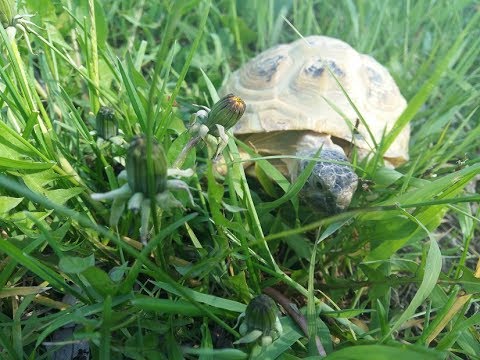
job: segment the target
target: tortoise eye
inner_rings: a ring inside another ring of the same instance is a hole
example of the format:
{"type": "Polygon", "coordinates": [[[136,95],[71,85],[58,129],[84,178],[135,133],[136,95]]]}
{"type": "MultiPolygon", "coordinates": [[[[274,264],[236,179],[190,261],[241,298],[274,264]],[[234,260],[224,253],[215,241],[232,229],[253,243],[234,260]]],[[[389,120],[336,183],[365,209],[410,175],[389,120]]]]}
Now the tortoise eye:
{"type": "Polygon", "coordinates": [[[318,189],[318,190],[322,191],[325,190],[324,184],[320,181],[317,181],[316,186],[318,189]]]}

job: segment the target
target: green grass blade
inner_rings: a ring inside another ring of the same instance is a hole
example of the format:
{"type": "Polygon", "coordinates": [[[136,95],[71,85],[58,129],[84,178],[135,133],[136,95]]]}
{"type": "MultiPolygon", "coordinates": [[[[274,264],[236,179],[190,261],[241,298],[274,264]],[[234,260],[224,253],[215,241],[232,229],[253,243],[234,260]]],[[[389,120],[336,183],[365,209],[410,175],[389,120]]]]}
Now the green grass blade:
{"type": "MultiPolygon", "coordinates": [[[[221,309],[235,312],[240,313],[244,312],[246,308],[246,305],[232,300],[226,299],[211,295],[202,293],[189,289],[185,289],[186,293],[188,293],[193,300],[204,303],[204,304],[221,309]]],[[[156,285],[165,290],[178,296],[181,296],[173,287],[165,283],[157,282],[156,285]]]]}
{"type": "Polygon", "coordinates": [[[105,298],[103,310],[103,318],[101,330],[101,338],[99,356],[99,360],[109,360],[111,356],[111,333],[110,324],[112,320],[112,298],[110,295],[105,298]]]}
{"type": "Polygon", "coordinates": [[[130,101],[138,120],[140,125],[142,129],[146,130],[146,123],[147,115],[146,111],[135,86],[127,70],[120,60],[118,60],[117,64],[130,101]]]}
{"type": "Polygon", "coordinates": [[[470,21],[463,31],[459,35],[456,40],[447,53],[435,68],[431,76],[423,85],[409,102],[407,107],[400,117],[397,120],[394,126],[384,139],[381,147],[377,151],[383,156],[390,146],[403,129],[414,117],[431,94],[435,87],[439,82],[442,76],[451,65],[452,61],[456,58],[461,47],[464,46],[464,41],[471,28],[477,25],[480,18],[480,13],[478,12],[470,21]]]}
{"type": "Polygon", "coordinates": [[[418,223],[430,236],[430,245],[424,269],[424,276],[420,285],[414,297],[398,319],[390,329],[388,333],[383,337],[382,342],[384,342],[390,339],[392,333],[398,329],[404,322],[412,317],[417,309],[429,295],[434,288],[440,275],[442,264],[442,255],[436,241],[426,228],[417,220],[413,216],[407,215],[409,213],[405,212],[404,213],[418,223]]]}
{"type": "Polygon", "coordinates": [[[170,115],[173,104],[179,92],[188,70],[192,61],[194,54],[197,49],[203,34],[207,21],[211,5],[211,1],[209,0],[204,3],[203,11],[200,15],[200,23],[196,31],[196,35],[181,71],[175,87],[172,93],[169,101],[164,111],[163,117],[161,118],[159,126],[156,135],[161,139],[163,138],[166,132],[167,128],[167,120],[170,115]]]}
{"type": "Polygon", "coordinates": [[[419,347],[415,347],[407,345],[396,346],[374,345],[362,345],[358,346],[345,348],[335,352],[324,359],[329,360],[376,360],[393,359],[393,358],[401,360],[415,359],[430,360],[444,360],[446,355],[445,353],[419,347]]]}

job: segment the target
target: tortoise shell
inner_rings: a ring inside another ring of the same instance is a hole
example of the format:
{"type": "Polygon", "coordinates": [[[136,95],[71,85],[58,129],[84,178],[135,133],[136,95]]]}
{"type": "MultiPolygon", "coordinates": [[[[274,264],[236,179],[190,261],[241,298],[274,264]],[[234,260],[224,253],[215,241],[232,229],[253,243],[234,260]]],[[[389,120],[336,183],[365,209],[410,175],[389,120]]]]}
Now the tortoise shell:
{"type": "MultiPolygon", "coordinates": [[[[273,147],[270,152],[282,154],[282,147],[287,135],[300,132],[310,132],[331,135],[333,141],[339,143],[345,148],[345,144],[353,144],[360,150],[359,155],[366,156],[375,148],[372,135],[378,145],[383,135],[391,129],[406,106],[406,102],[388,71],[372,57],[359,53],[346,43],[340,40],[324,36],[309,36],[290,43],[276,46],[263,52],[233,73],[221,92],[237,94],[247,103],[246,112],[233,129],[236,136],[245,137],[248,133],[250,140],[269,132],[270,141],[263,143],[264,150],[268,152],[268,147],[273,147]],[[371,133],[359,118],[357,111],[361,114],[371,133]]],[[[395,166],[408,160],[409,127],[407,124],[385,154],[385,159],[395,166]]]]}

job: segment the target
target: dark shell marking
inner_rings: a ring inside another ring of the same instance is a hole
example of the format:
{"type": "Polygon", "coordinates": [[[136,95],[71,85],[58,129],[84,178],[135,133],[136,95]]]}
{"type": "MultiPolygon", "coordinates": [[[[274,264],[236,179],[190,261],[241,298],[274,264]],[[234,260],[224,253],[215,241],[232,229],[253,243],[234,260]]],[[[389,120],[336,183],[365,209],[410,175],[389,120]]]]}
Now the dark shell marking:
{"type": "Polygon", "coordinates": [[[312,64],[303,70],[308,75],[312,77],[318,77],[322,75],[325,70],[325,64],[327,64],[330,69],[336,77],[343,77],[345,74],[336,64],[333,60],[326,60],[318,59],[312,64]]]}
{"type": "Polygon", "coordinates": [[[367,67],[367,75],[370,81],[375,84],[380,85],[383,83],[383,80],[381,75],[373,69],[371,67],[367,67]]]}
{"type": "Polygon", "coordinates": [[[384,86],[384,80],[381,74],[376,71],[371,67],[367,66],[366,71],[368,78],[371,84],[368,88],[368,97],[376,101],[380,102],[385,104],[389,95],[388,89],[384,86]]]}
{"type": "Polygon", "coordinates": [[[285,56],[281,55],[276,55],[276,56],[264,59],[263,59],[256,64],[255,72],[257,76],[266,78],[267,82],[271,81],[272,78],[275,73],[276,72],[279,65],[285,58],[285,56]]]}

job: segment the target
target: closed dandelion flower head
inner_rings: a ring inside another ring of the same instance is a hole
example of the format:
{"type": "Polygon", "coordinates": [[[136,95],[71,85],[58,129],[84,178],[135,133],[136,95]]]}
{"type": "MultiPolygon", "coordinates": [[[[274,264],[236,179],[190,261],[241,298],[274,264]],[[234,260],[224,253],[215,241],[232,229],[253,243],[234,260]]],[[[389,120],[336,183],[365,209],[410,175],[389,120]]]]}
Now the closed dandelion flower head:
{"type": "Polygon", "coordinates": [[[249,343],[260,341],[263,346],[267,346],[270,344],[282,334],[283,330],[278,316],[279,312],[278,308],[274,301],[268,296],[262,294],[251,300],[244,313],[240,315],[239,320],[242,320],[239,330],[242,337],[234,343],[236,344],[249,343]]]}
{"type": "MultiPolygon", "coordinates": [[[[149,223],[151,207],[151,194],[148,184],[148,158],[147,139],[145,135],[138,135],[131,141],[126,158],[126,169],[117,176],[121,186],[104,193],[94,193],[90,196],[95,200],[113,200],[110,212],[110,226],[117,226],[126,206],[131,211],[135,213],[140,212],[140,221],[141,225],[139,231],[142,243],[146,244],[149,234],[149,223]]],[[[153,195],[158,207],[165,211],[174,208],[183,209],[183,204],[175,198],[171,191],[183,191],[187,193],[191,204],[195,206],[194,200],[187,184],[177,177],[191,177],[194,173],[192,169],[168,169],[166,156],[163,148],[153,137],[152,141],[151,156],[154,182],[153,187],[153,195]],[[168,176],[177,178],[168,180],[168,176]]]]}
{"type": "MultiPolygon", "coordinates": [[[[31,27],[38,27],[29,20],[34,15],[22,13],[20,15],[17,10],[17,0],[0,0],[0,21],[8,36],[10,40],[14,40],[18,29],[20,30],[28,41],[28,31],[30,31],[31,27]]],[[[27,46],[31,52],[33,52],[30,46],[30,44],[27,40],[27,46]]]]}
{"type": "Polygon", "coordinates": [[[219,136],[218,130],[216,125],[221,125],[227,130],[234,126],[244,114],[246,107],[245,102],[239,97],[233,94],[228,94],[216,103],[208,114],[205,124],[208,128],[211,135],[215,136],[219,136]]]}
{"type": "Polygon", "coordinates": [[[14,0],[0,0],[0,20],[2,24],[3,27],[6,28],[13,25],[14,16],[16,15],[16,11],[15,2],[14,0]]]}
{"type": "Polygon", "coordinates": [[[97,113],[96,118],[96,130],[98,135],[104,139],[109,139],[117,135],[118,135],[118,122],[115,116],[114,110],[106,106],[102,106],[97,113]]]}
{"type": "MultiPolygon", "coordinates": [[[[126,162],[126,168],[129,186],[134,193],[138,193],[149,194],[148,187],[147,160],[147,140],[145,134],[134,138],[130,144],[127,155],[126,162]]],[[[157,141],[156,139],[152,139],[152,157],[154,180],[154,193],[162,193],[165,189],[167,177],[167,161],[164,149],[157,141]]]]}
{"type": "Polygon", "coordinates": [[[247,327],[247,331],[258,330],[262,331],[264,335],[269,335],[271,331],[275,329],[275,325],[278,314],[278,309],[274,301],[268,296],[263,294],[258,296],[251,300],[246,309],[245,314],[245,323],[247,327]]]}

